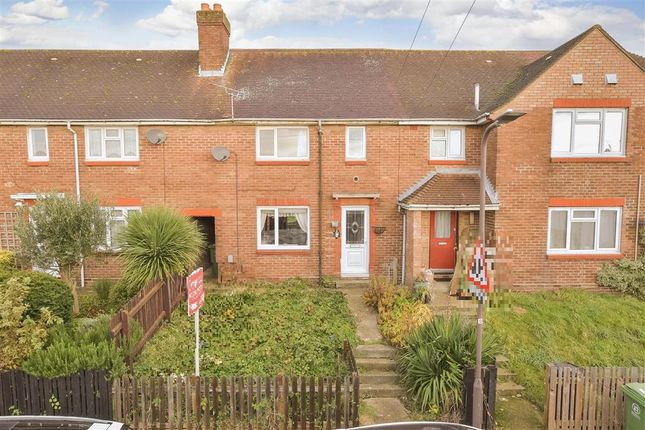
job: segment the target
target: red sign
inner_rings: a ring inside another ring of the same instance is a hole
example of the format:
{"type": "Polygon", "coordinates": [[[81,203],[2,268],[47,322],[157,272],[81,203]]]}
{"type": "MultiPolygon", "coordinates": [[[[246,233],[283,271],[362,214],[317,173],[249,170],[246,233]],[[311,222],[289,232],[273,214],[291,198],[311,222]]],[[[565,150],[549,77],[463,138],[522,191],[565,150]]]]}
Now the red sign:
{"type": "Polygon", "coordinates": [[[203,272],[203,268],[201,267],[192,272],[186,279],[187,285],[188,307],[188,315],[191,316],[197,312],[201,308],[204,303],[204,299],[203,272]]]}
{"type": "Polygon", "coordinates": [[[467,279],[472,282],[474,286],[478,287],[482,292],[487,293],[490,291],[490,287],[485,258],[485,248],[478,239],[475,245],[474,251],[467,273],[467,279]]]}

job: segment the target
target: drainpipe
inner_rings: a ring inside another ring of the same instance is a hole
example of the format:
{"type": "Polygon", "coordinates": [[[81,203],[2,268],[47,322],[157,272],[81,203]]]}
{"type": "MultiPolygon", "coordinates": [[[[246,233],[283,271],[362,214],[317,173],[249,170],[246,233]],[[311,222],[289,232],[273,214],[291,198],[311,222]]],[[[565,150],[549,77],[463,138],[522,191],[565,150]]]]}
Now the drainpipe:
{"type": "Polygon", "coordinates": [[[402,239],[402,257],[401,262],[402,260],[401,277],[401,284],[404,285],[405,283],[406,260],[406,239],[407,217],[407,211],[404,210],[403,213],[402,239]]]}
{"type": "MultiPolygon", "coordinates": [[[[73,134],[74,150],[75,172],[75,182],[77,203],[81,204],[80,203],[80,182],[78,146],[78,137],[76,131],[71,128],[71,123],[69,120],[67,123],[67,130],[73,134]]],[[[80,276],[81,287],[84,288],[85,286],[85,281],[84,264],[83,259],[81,259],[80,276]]]]}
{"type": "Polygon", "coordinates": [[[323,273],[323,254],[322,256],[323,248],[323,234],[322,230],[323,226],[323,219],[322,215],[323,207],[323,186],[322,182],[323,178],[322,169],[322,159],[323,153],[322,149],[323,137],[322,125],[321,120],[318,120],[317,132],[318,136],[318,227],[319,239],[318,262],[318,273],[319,283],[322,287],[323,273]]]}
{"type": "Polygon", "coordinates": [[[639,236],[640,210],[641,202],[642,180],[642,175],[639,175],[638,184],[637,204],[636,213],[636,226],[635,247],[635,251],[634,256],[635,262],[638,258],[639,236]]]}

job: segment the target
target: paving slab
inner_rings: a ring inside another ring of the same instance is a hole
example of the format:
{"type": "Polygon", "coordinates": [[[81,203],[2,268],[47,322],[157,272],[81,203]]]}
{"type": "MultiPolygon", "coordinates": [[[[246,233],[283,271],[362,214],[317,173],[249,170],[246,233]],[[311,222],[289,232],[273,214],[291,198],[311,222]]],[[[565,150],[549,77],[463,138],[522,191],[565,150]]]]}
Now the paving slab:
{"type": "Polygon", "coordinates": [[[406,409],[398,398],[393,397],[391,398],[374,398],[364,399],[362,402],[360,421],[361,426],[394,422],[403,422],[410,421],[410,417],[406,409]]]}
{"type": "Polygon", "coordinates": [[[354,316],[357,326],[357,333],[362,343],[368,343],[381,342],[383,339],[380,333],[377,322],[377,313],[373,310],[365,305],[363,298],[363,293],[366,288],[351,287],[339,289],[346,295],[350,310],[354,316]]]}

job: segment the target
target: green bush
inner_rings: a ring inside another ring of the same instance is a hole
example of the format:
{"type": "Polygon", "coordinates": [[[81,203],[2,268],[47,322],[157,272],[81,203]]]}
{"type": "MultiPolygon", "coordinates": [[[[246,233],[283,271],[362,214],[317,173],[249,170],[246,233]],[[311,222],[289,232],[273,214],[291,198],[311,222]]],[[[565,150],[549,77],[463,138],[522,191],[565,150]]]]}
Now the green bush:
{"type": "MultiPolygon", "coordinates": [[[[436,316],[429,322],[422,324],[409,335],[399,359],[402,381],[411,397],[423,411],[438,410],[445,414],[454,413],[460,409],[464,368],[475,366],[475,354],[476,336],[475,325],[456,315],[448,317],[436,316]]],[[[501,351],[501,339],[493,333],[487,330],[483,339],[482,352],[482,365],[494,364],[495,356],[501,351]]]]}
{"type": "Polygon", "coordinates": [[[422,302],[414,299],[411,295],[400,294],[395,297],[393,305],[391,309],[380,313],[378,319],[380,331],[388,343],[397,347],[401,347],[405,342],[410,332],[422,324],[428,322],[432,319],[432,314],[428,306],[422,302]]]}
{"type": "Polygon", "coordinates": [[[132,213],[128,218],[128,224],[119,235],[118,239],[121,246],[121,251],[119,255],[124,267],[123,276],[131,285],[144,286],[155,280],[161,280],[179,275],[184,275],[195,266],[203,250],[204,238],[196,223],[173,209],[165,207],[148,208],[140,213],[132,213]]]}
{"type": "Polygon", "coordinates": [[[108,304],[109,302],[109,307],[112,311],[116,311],[122,308],[131,298],[135,296],[142,287],[143,286],[138,286],[122,278],[118,281],[115,284],[110,290],[108,304]]]}
{"type": "Polygon", "coordinates": [[[92,283],[92,287],[97,295],[99,301],[107,305],[109,301],[110,291],[113,286],[114,286],[115,282],[110,279],[97,279],[92,283]]]}
{"type": "Polygon", "coordinates": [[[635,261],[630,259],[623,259],[604,265],[597,275],[597,281],[600,286],[610,288],[625,294],[628,294],[645,301],[645,255],[635,261]]]}
{"type": "Polygon", "coordinates": [[[79,295],[79,312],[78,317],[83,318],[94,318],[102,314],[106,314],[107,311],[102,302],[96,294],[90,293],[89,294],[79,295]]]}
{"type": "Polygon", "coordinates": [[[8,251],[0,250],[0,270],[6,269],[11,271],[16,269],[16,260],[15,253],[8,251]]]}
{"type": "Polygon", "coordinates": [[[76,373],[84,369],[107,370],[112,378],[121,376],[127,371],[124,351],[116,346],[109,334],[109,317],[93,320],[79,320],[71,327],[59,327],[52,335],[51,341],[47,347],[32,354],[22,365],[22,369],[35,376],[52,378],[76,373]]]}
{"type": "Polygon", "coordinates": [[[26,281],[27,279],[28,292],[25,299],[27,307],[27,315],[34,319],[38,319],[40,315],[40,308],[47,308],[51,311],[53,315],[62,318],[66,323],[72,320],[72,311],[73,299],[70,287],[64,282],[48,274],[40,272],[17,271],[15,272],[4,272],[0,271],[0,289],[6,288],[7,280],[12,277],[16,277],[26,281]]]}

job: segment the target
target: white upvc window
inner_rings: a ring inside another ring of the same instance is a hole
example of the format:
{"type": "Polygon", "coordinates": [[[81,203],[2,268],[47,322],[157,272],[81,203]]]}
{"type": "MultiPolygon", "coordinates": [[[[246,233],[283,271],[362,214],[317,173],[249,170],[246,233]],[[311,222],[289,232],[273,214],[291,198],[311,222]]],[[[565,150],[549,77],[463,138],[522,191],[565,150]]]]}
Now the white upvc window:
{"type": "Polygon", "coordinates": [[[286,206],[288,207],[257,207],[257,245],[258,249],[277,249],[281,250],[288,249],[308,249],[310,245],[309,211],[309,207],[286,206]]]}
{"type": "Polygon", "coordinates": [[[47,128],[43,127],[37,128],[28,128],[28,161],[49,161],[48,142],[48,137],[47,128]]]}
{"type": "Polygon", "coordinates": [[[346,160],[366,160],[366,127],[347,126],[346,129],[346,155],[345,153],[346,160]]]}
{"type": "Polygon", "coordinates": [[[107,223],[106,234],[106,248],[115,250],[120,248],[119,243],[119,234],[127,225],[129,215],[134,212],[141,212],[141,207],[109,207],[111,208],[103,208],[109,215],[107,223]]]}
{"type": "Polygon", "coordinates": [[[552,254],[619,253],[620,247],[621,217],[621,208],[611,207],[596,208],[582,207],[558,208],[549,208],[548,237],[548,253],[552,254]]]}
{"type": "Polygon", "coordinates": [[[256,158],[259,160],[309,160],[309,129],[306,127],[258,127],[256,131],[256,158]]]}
{"type": "Polygon", "coordinates": [[[440,127],[432,126],[430,133],[430,160],[465,160],[465,127],[440,127]]]}
{"type": "Polygon", "coordinates": [[[139,161],[139,150],[138,129],[135,127],[85,127],[85,146],[86,160],[91,161],[139,161]]]}
{"type": "Polygon", "coordinates": [[[625,154],[625,143],[627,110],[619,108],[603,109],[588,109],[554,109],[552,121],[552,142],[551,155],[555,157],[566,157],[621,156],[625,154]]]}

